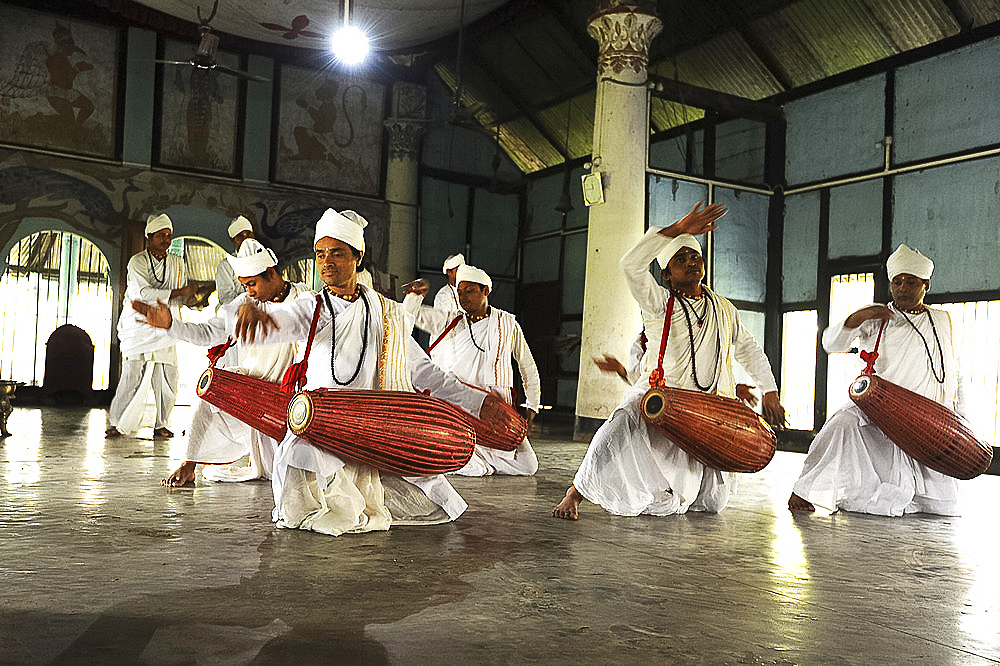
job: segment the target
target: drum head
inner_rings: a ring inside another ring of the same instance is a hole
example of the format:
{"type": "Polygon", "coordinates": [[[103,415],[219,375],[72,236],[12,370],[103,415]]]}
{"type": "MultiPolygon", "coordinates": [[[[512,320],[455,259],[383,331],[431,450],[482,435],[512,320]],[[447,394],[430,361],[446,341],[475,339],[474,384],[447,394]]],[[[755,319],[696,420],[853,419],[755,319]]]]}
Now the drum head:
{"type": "Polygon", "coordinates": [[[196,388],[197,395],[202,396],[208,389],[212,383],[213,373],[212,368],[208,368],[203,372],[198,381],[196,388]]]}
{"type": "Polygon", "coordinates": [[[871,376],[867,375],[861,375],[852,383],[849,389],[849,395],[853,398],[863,396],[871,387],[874,383],[871,376]]]}
{"type": "Polygon", "coordinates": [[[640,408],[644,417],[649,420],[655,420],[663,413],[667,406],[667,402],[666,397],[663,392],[651,388],[644,396],[641,402],[640,408]]]}
{"type": "Polygon", "coordinates": [[[300,392],[293,397],[288,406],[287,421],[289,428],[296,434],[300,434],[308,428],[311,423],[315,412],[311,398],[306,392],[300,392]]]}

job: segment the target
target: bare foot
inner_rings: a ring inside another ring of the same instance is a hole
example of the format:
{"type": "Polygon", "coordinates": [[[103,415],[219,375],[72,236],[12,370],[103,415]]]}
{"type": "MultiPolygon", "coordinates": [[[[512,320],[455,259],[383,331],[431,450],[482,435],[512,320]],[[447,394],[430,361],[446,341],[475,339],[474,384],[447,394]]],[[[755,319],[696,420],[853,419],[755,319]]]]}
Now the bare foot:
{"type": "Polygon", "coordinates": [[[169,487],[176,487],[193,486],[195,481],[195,472],[196,462],[190,461],[186,461],[168,477],[161,480],[161,485],[169,487]]]}
{"type": "Polygon", "coordinates": [[[154,438],[170,438],[174,437],[174,433],[165,427],[163,427],[154,429],[154,438]]]}
{"type": "Polygon", "coordinates": [[[122,434],[115,426],[111,426],[106,429],[105,438],[114,438],[122,436],[122,434]]]}
{"type": "Polygon", "coordinates": [[[581,502],[584,498],[572,484],[567,491],[564,498],[553,510],[552,515],[555,517],[568,520],[578,520],[578,509],[581,502]]]}
{"type": "Polygon", "coordinates": [[[788,505],[789,510],[794,511],[815,511],[814,505],[794,493],[789,496],[788,505]]]}

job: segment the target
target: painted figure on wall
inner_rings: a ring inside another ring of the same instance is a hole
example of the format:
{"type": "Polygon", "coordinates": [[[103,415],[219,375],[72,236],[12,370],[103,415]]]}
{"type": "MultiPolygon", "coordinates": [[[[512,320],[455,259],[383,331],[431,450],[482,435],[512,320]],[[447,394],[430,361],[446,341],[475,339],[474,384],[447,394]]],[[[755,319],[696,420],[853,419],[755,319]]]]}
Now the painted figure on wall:
{"type": "Polygon", "coordinates": [[[7,142],[112,157],[114,152],[118,33],[113,28],[54,18],[49,15],[13,7],[0,5],[0,139],[7,142]]]}

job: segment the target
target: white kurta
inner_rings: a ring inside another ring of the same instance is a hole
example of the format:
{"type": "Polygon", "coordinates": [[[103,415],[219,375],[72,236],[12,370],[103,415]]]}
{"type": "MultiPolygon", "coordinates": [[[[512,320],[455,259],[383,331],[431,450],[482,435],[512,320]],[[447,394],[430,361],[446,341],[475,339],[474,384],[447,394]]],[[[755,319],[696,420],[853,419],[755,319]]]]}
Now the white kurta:
{"type": "MultiPolygon", "coordinates": [[[[852,403],[831,416],[812,442],[801,474],[793,489],[795,494],[820,507],[898,517],[904,513],[923,512],[945,515],[959,515],[958,480],[923,466],[901,451],[852,403]]],[[[928,308],[929,315],[906,315],[890,305],[894,316],[886,325],[879,348],[875,369],[877,375],[967,416],[964,384],[953,347],[951,322],[947,312],[928,308]]],[[[874,348],[881,322],[868,319],[855,329],[846,328],[843,321],[829,328],[823,333],[823,345],[828,353],[847,352],[857,338],[860,350],[870,351],[874,348]]]]}
{"type": "Polygon", "coordinates": [[[227,258],[223,258],[218,265],[215,276],[215,280],[219,307],[226,305],[245,292],[245,288],[236,276],[231,264],[227,258]]]}
{"type": "Polygon", "coordinates": [[[123,362],[121,376],[109,410],[109,424],[126,433],[136,432],[143,424],[142,420],[148,387],[152,387],[156,408],[155,427],[166,427],[176,396],[178,382],[176,349],[174,340],[164,330],[150,327],[138,321],[138,313],[130,306],[133,299],[153,304],[159,300],[169,305],[174,318],[180,319],[181,298],[170,298],[170,292],[186,284],[183,259],[168,252],[163,260],[157,260],[146,250],[130,257],[127,267],[126,289],[117,328],[123,362]]]}
{"type": "MultiPolygon", "coordinates": [[[[450,363],[449,370],[462,381],[494,393],[512,406],[514,401],[512,357],[516,360],[524,389],[528,408],[537,413],[540,405],[540,380],[537,368],[520,326],[512,314],[492,307],[486,318],[470,324],[459,310],[446,311],[421,305],[416,316],[416,327],[426,331],[442,331],[457,317],[463,317],[440,341],[431,353],[433,359],[437,364],[437,349],[445,345],[450,363]]],[[[456,475],[483,476],[494,474],[531,475],[537,471],[537,458],[526,437],[515,451],[508,452],[476,445],[473,457],[456,475]]]]}
{"type": "MultiPolygon", "coordinates": [[[[594,436],[574,480],[575,487],[587,499],[618,515],[671,515],[693,510],[718,512],[725,508],[735,487],[737,475],[709,468],[685,453],[658,430],[647,425],[639,415],[639,401],[649,387],[647,379],[657,364],[664,317],[670,293],[655,282],[647,267],[669,241],[653,228],[620,261],[630,291],[641,307],[647,344],[640,365],[641,375],[635,385],[627,390],[622,402],[594,436]]],[[[689,333],[694,337],[694,353],[698,382],[714,393],[735,397],[732,361],[740,362],[763,393],[776,390],[776,383],[762,349],[740,322],[737,310],[728,300],[703,287],[707,297],[698,302],[688,301],[688,318],[679,302],[675,304],[663,360],[665,385],[697,390],[693,374],[689,333]],[[701,327],[697,323],[702,311],[705,307],[701,327]]]]}
{"type": "MultiPolygon", "coordinates": [[[[279,526],[312,530],[333,535],[387,529],[394,524],[431,524],[455,520],[468,506],[443,475],[427,477],[396,477],[347,460],[311,444],[289,432],[277,449],[272,480],[275,498],[274,520],[279,526]]],[[[427,390],[477,416],[484,395],[468,388],[433,365],[413,339],[406,335],[400,304],[383,299],[371,289],[362,288],[363,299],[351,302],[331,296],[328,301],[336,313],[335,321],[325,302],[322,308],[313,345],[309,355],[305,389],[322,388],[337,390],[427,390]],[[334,329],[336,333],[336,348],[332,346],[334,329]]],[[[281,328],[268,335],[267,342],[306,340],[316,301],[312,296],[281,304],[265,304],[263,308],[275,318],[281,328]]]]}
{"type": "MultiPolygon", "coordinates": [[[[194,412],[189,432],[186,460],[207,464],[202,473],[205,479],[216,481],[244,481],[271,477],[276,441],[216,407],[200,400],[194,412]],[[249,466],[234,464],[244,456],[249,456],[249,466]]],[[[275,383],[280,382],[288,366],[296,360],[299,345],[293,343],[258,345],[238,344],[215,366],[275,383]],[[232,357],[239,360],[236,365],[228,365],[222,361],[232,357]]],[[[220,308],[217,316],[203,323],[197,324],[174,320],[169,331],[172,337],[205,347],[222,344],[233,335],[238,308],[250,298],[245,292],[220,308]]],[[[289,293],[285,300],[313,294],[303,283],[290,283],[289,293]]]]}

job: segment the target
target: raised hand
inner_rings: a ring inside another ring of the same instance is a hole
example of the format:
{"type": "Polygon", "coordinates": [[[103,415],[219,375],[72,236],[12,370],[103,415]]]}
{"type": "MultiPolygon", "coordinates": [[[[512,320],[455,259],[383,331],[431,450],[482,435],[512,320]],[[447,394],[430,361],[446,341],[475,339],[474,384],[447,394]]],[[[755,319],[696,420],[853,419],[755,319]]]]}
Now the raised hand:
{"type": "Polygon", "coordinates": [[[787,424],[787,417],[784,407],[781,405],[779,395],[777,391],[771,391],[763,395],[762,409],[765,420],[773,426],[784,428],[787,424]]]}
{"type": "Polygon", "coordinates": [[[234,332],[238,340],[245,343],[254,343],[259,335],[262,338],[267,336],[272,330],[279,330],[280,328],[275,320],[249,299],[239,307],[234,332]]]}
{"type": "Polygon", "coordinates": [[[429,289],[429,282],[425,279],[418,279],[402,285],[402,290],[404,294],[414,293],[422,297],[428,293],[429,289]]]}
{"type": "Polygon", "coordinates": [[[611,374],[616,374],[624,381],[628,382],[628,377],[626,369],[623,365],[617,358],[606,353],[604,353],[602,358],[593,357],[594,364],[603,372],[611,374]]]}
{"type": "Polygon", "coordinates": [[[727,213],[727,209],[720,204],[716,203],[703,207],[704,201],[699,201],[685,217],[671,225],[660,229],[659,233],[668,237],[675,237],[682,234],[700,235],[716,229],[716,221],[727,213]]]}

